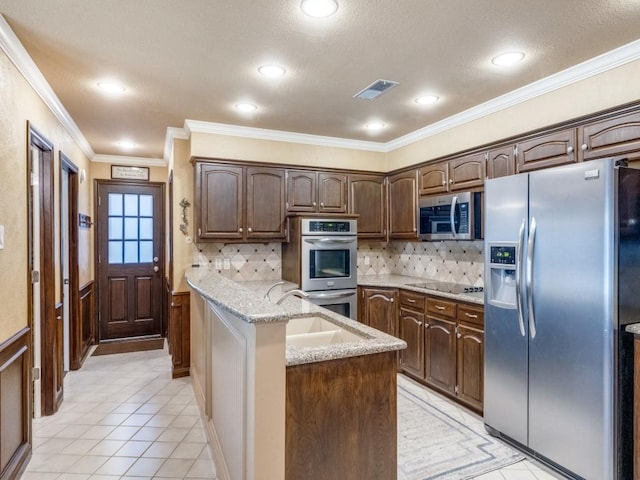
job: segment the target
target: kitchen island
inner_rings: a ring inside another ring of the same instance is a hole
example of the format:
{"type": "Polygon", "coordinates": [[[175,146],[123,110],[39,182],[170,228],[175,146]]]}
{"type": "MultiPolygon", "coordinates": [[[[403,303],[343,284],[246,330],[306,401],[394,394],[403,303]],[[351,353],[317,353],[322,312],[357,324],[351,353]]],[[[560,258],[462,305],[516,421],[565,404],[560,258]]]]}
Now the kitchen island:
{"type": "Polygon", "coordinates": [[[269,299],[263,297],[273,282],[233,282],[206,268],[193,268],[185,274],[191,289],[191,376],[196,397],[202,413],[219,478],[224,479],[270,480],[310,478],[325,478],[394,480],[397,474],[396,391],[397,351],[407,347],[403,341],[296,298],[288,297],[278,306],[274,301],[295,285],[285,284],[272,289],[269,299]]]}

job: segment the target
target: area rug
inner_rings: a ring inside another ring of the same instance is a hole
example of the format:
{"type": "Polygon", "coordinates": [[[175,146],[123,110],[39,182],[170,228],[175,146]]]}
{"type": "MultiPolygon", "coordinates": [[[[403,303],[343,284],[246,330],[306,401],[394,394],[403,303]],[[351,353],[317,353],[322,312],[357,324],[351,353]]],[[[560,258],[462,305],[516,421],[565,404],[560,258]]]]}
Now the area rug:
{"type": "Polygon", "coordinates": [[[524,456],[504,443],[486,433],[481,418],[468,413],[402,376],[398,376],[398,480],[456,480],[469,479],[520,461],[524,456]]]}

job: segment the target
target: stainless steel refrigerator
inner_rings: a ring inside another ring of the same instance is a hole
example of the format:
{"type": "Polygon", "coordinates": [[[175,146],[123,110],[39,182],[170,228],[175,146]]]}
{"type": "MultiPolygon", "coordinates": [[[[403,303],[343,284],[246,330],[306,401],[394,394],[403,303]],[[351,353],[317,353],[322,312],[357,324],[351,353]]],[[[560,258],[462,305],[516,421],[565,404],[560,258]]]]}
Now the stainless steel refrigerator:
{"type": "Polygon", "coordinates": [[[624,331],[624,325],[640,321],[640,171],[623,167],[624,161],[603,159],[490,180],[485,183],[485,372],[484,419],[488,432],[501,437],[571,477],[592,480],[629,480],[633,479],[632,436],[632,339],[624,331]]]}

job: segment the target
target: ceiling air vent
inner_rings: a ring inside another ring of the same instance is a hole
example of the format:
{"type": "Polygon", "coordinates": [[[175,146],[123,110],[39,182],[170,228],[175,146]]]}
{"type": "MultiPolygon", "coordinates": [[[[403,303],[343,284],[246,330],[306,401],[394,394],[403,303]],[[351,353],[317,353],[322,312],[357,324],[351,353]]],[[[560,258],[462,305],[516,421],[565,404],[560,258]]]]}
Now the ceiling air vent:
{"type": "Polygon", "coordinates": [[[362,99],[371,100],[379,96],[399,84],[399,82],[392,81],[379,79],[372,83],[356,94],[355,93],[354,98],[358,98],[362,99]]]}

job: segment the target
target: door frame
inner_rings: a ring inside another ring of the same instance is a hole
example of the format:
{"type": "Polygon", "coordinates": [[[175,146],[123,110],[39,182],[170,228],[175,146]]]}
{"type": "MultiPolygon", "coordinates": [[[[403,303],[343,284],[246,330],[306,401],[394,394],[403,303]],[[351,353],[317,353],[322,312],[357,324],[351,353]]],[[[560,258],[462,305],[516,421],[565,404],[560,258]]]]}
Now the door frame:
{"type": "MultiPolygon", "coordinates": [[[[68,235],[69,301],[69,366],[72,371],[80,368],[82,363],[82,349],[80,309],[78,250],[78,240],[79,236],[78,215],[79,169],[63,152],[59,152],[60,166],[60,224],[62,229],[62,195],[68,195],[68,235]],[[63,191],[62,184],[62,171],[67,171],[68,176],[67,191],[63,191]]],[[[60,273],[61,297],[64,301],[64,272],[62,267],[60,273]]],[[[64,247],[61,234],[60,250],[61,267],[64,247]]]]}
{"type": "MultiPolygon", "coordinates": [[[[32,305],[34,288],[31,279],[33,269],[33,250],[38,245],[40,252],[40,324],[41,388],[42,404],[41,411],[42,415],[52,415],[58,410],[63,398],[62,382],[56,389],[56,339],[55,284],[55,250],[54,173],[53,169],[54,157],[54,145],[27,121],[27,150],[28,220],[28,288],[29,294],[28,325],[32,330],[34,321],[32,305]],[[42,153],[40,157],[40,175],[38,181],[40,205],[40,239],[35,239],[33,233],[32,214],[33,208],[31,191],[32,187],[31,170],[31,147],[37,147],[42,153]]],[[[33,359],[34,345],[32,352],[32,365],[33,359]]]]}
{"type": "Polygon", "coordinates": [[[161,223],[161,236],[160,261],[162,266],[161,279],[161,304],[159,309],[160,313],[160,337],[166,337],[165,327],[166,323],[164,305],[166,300],[165,295],[164,280],[167,268],[166,263],[166,186],[165,182],[156,182],[150,181],[142,182],[135,180],[124,180],[94,179],[93,191],[94,201],[94,215],[96,228],[94,234],[94,273],[96,289],[95,306],[96,315],[95,316],[94,331],[96,332],[96,343],[100,344],[100,308],[101,288],[104,288],[100,281],[99,268],[99,232],[98,228],[99,186],[115,186],[120,185],[137,186],[157,186],[161,188],[161,214],[159,220],[161,223]]]}

